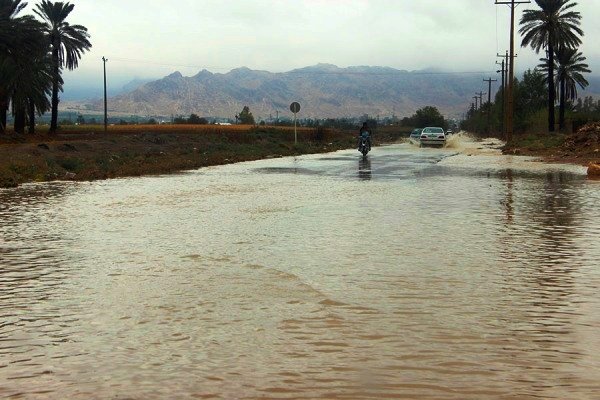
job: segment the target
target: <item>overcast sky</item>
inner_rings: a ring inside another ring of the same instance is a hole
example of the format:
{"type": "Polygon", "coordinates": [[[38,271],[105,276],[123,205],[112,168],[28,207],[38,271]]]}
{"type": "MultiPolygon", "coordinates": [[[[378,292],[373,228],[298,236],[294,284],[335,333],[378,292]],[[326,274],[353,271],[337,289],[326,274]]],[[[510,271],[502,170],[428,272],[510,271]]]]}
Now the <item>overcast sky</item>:
{"type": "MultiPolygon", "coordinates": [[[[359,65],[386,66],[399,69],[414,70],[433,67],[454,71],[496,71],[496,52],[504,53],[508,47],[509,29],[509,6],[494,6],[494,0],[178,0],[70,0],[76,6],[68,22],[87,26],[94,49],[84,55],[78,71],[66,74],[67,84],[101,80],[103,55],[109,59],[107,66],[112,84],[121,84],[134,78],[159,78],[177,70],[189,77],[202,69],[223,73],[241,66],[275,72],[281,72],[319,63],[330,63],[343,67],[359,65]]],[[[584,44],[581,48],[595,74],[600,72],[600,26],[592,19],[600,14],[600,0],[580,0],[576,9],[583,15],[584,44]]],[[[530,49],[520,49],[520,37],[517,35],[517,69],[522,70],[535,66],[539,57],[530,49]]],[[[523,9],[538,7],[533,3],[518,7],[517,24],[523,9]]],[[[29,0],[29,11],[40,0],[29,0]]]]}

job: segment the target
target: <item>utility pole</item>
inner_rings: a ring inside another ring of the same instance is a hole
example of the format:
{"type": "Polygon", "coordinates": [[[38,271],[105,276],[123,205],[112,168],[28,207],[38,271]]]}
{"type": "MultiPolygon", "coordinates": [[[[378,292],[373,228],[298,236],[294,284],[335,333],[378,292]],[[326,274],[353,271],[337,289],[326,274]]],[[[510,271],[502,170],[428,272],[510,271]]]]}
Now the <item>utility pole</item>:
{"type": "Polygon", "coordinates": [[[475,107],[474,110],[477,111],[478,109],[478,101],[479,97],[477,96],[475,96],[471,97],[475,100],[474,107],[475,107]]]}
{"type": "Polygon", "coordinates": [[[482,109],[483,103],[483,96],[485,93],[481,91],[478,93],[474,93],[478,96],[479,100],[479,108],[482,109]]]}
{"type": "Polygon", "coordinates": [[[510,51],[509,49],[510,56],[509,71],[507,117],[507,128],[506,137],[507,141],[511,141],[513,136],[514,126],[513,115],[514,117],[514,98],[513,94],[514,88],[514,59],[515,55],[514,46],[514,38],[515,34],[514,30],[515,12],[515,8],[520,4],[528,4],[532,2],[528,1],[517,1],[513,0],[507,1],[502,1],[496,0],[495,4],[498,5],[502,4],[509,5],[511,10],[510,33],[510,51]]]}
{"type": "Polygon", "coordinates": [[[497,71],[497,73],[501,73],[501,98],[502,102],[501,111],[502,116],[501,123],[501,127],[502,137],[505,137],[505,102],[506,98],[505,75],[505,62],[503,59],[501,63],[496,62],[496,64],[501,64],[501,70],[497,71]]]}
{"type": "Polygon", "coordinates": [[[105,134],[107,131],[108,122],[107,113],[107,89],[106,68],[106,63],[108,60],[103,56],[102,58],[104,70],[104,128],[105,134]]]}
{"type": "MultiPolygon", "coordinates": [[[[507,87],[508,83],[508,78],[509,62],[509,58],[508,49],[504,55],[498,54],[497,53],[497,57],[502,58],[503,58],[505,68],[504,69],[504,74],[505,74],[503,78],[507,87]]],[[[517,56],[515,55],[514,57],[516,58],[517,56]]]]}
{"type": "Polygon", "coordinates": [[[488,100],[487,121],[487,131],[488,135],[490,132],[491,126],[491,86],[492,82],[497,82],[497,79],[491,79],[491,77],[487,79],[482,80],[488,83],[488,100]]]}
{"type": "Polygon", "coordinates": [[[508,49],[504,55],[497,54],[497,57],[503,58],[503,65],[504,65],[502,78],[504,83],[503,84],[503,112],[502,110],[503,116],[503,136],[506,140],[507,136],[508,116],[507,110],[508,108],[508,80],[509,60],[508,49]]]}

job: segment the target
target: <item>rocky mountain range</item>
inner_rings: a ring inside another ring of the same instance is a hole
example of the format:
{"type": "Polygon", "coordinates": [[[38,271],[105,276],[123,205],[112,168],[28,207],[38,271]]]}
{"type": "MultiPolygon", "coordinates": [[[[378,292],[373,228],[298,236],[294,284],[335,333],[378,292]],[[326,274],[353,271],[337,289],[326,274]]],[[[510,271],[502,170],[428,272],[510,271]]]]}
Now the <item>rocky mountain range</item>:
{"type": "MultiPolygon", "coordinates": [[[[482,81],[491,74],[477,73],[450,73],[433,70],[407,71],[384,67],[355,67],[341,68],[327,63],[280,73],[238,68],[224,74],[203,70],[194,76],[186,77],[179,72],[175,72],[161,79],[146,83],[127,93],[111,98],[109,102],[109,110],[146,116],[163,115],[187,115],[194,113],[201,116],[231,118],[247,105],[257,120],[290,115],[289,104],[295,100],[302,105],[300,118],[318,118],[368,115],[375,116],[407,116],[423,106],[434,105],[448,117],[459,116],[467,110],[476,92],[487,89],[482,81]]],[[[87,106],[92,109],[102,110],[102,101],[97,101],[87,106]]],[[[496,93],[498,86],[496,82],[492,93],[496,93]]]]}

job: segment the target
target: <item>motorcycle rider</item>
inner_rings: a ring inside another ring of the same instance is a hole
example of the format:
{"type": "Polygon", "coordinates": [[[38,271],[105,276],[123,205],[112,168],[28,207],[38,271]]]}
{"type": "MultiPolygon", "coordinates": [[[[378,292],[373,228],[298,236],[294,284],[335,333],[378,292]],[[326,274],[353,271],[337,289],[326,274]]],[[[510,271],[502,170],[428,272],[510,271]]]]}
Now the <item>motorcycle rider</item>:
{"type": "Polygon", "coordinates": [[[367,141],[369,152],[371,149],[371,144],[372,146],[371,138],[372,134],[367,122],[364,122],[361,128],[360,129],[358,143],[359,151],[360,149],[360,142],[361,138],[366,131],[367,137],[367,141]]]}

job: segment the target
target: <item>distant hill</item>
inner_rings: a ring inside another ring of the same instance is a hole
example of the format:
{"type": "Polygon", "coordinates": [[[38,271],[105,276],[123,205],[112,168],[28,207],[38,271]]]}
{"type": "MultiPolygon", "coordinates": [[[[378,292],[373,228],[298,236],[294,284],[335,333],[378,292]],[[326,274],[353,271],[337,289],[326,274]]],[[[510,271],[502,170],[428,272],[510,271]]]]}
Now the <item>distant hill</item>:
{"type": "MultiPolygon", "coordinates": [[[[194,113],[203,116],[233,118],[246,104],[257,119],[266,119],[270,116],[289,114],[289,104],[294,101],[301,102],[301,118],[314,118],[356,116],[364,114],[386,116],[396,115],[400,117],[410,115],[423,106],[434,105],[446,116],[460,116],[469,106],[474,95],[484,87],[483,80],[490,74],[476,73],[450,73],[433,70],[414,71],[410,72],[386,67],[371,67],[361,66],[342,68],[328,64],[317,65],[280,73],[238,68],[224,74],[214,73],[204,70],[192,77],[184,77],[180,72],[175,72],[161,79],[143,84],[133,90],[110,99],[109,108],[121,112],[144,115],[187,115],[194,113]]],[[[97,100],[90,107],[101,110],[102,104],[97,100]]],[[[593,82],[592,88],[600,88],[600,77],[593,82]]],[[[581,92],[579,96],[585,96],[588,92],[581,92]]],[[[495,94],[498,85],[493,88],[495,94]]]]}
{"type": "Polygon", "coordinates": [[[133,91],[137,89],[145,84],[153,81],[153,79],[141,79],[137,78],[122,86],[122,87],[119,94],[123,93],[127,93],[133,91]]]}

